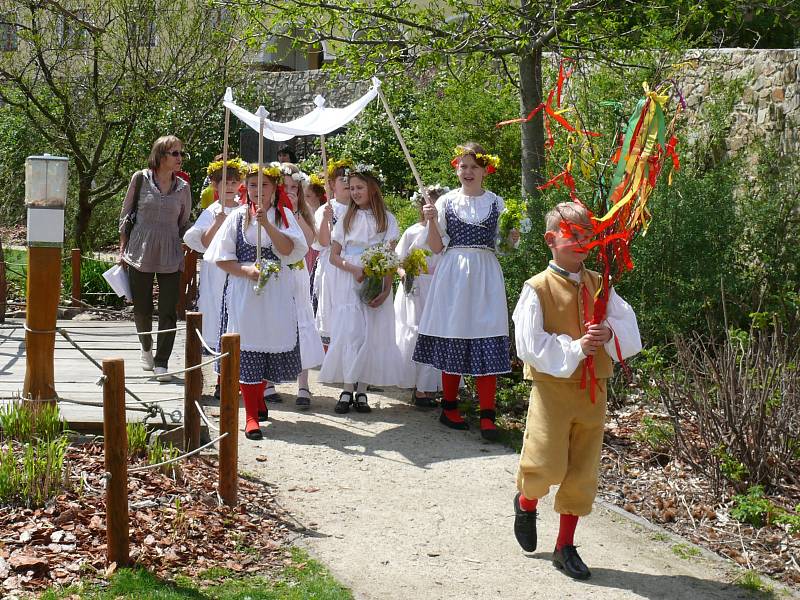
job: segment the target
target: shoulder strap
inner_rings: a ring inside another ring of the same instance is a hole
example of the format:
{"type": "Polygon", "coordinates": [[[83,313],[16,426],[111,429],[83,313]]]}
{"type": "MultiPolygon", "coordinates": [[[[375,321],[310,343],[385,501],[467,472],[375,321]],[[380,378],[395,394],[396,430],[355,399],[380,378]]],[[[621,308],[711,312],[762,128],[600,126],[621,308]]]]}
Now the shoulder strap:
{"type": "Polygon", "coordinates": [[[135,213],[137,212],[140,193],[144,176],[143,171],[138,171],[134,176],[134,192],[133,203],[131,213],[135,213]]]}

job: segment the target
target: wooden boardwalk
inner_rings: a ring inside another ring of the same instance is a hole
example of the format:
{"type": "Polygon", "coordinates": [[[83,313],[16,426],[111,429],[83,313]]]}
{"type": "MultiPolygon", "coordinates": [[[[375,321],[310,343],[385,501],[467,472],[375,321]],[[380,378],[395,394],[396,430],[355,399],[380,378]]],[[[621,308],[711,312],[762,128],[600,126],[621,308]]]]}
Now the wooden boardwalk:
{"type": "MultiPolygon", "coordinates": [[[[175,400],[159,403],[166,413],[183,409],[183,375],[174,378],[172,382],[149,381],[140,377],[152,374],[142,370],[139,364],[140,348],[133,321],[97,321],[63,320],[57,322],[57,327],[65,329],[73,340],[98,362],[108,358],[124,358],[127,387],[145,402],[180,397],[175,400]]],[[[55,387],[59,398],[102,403],[102,388],[95,383],[102,372],[60,335],[55,336],[55,387]]],[[[0,404],[11,402],[10,397],[22,394],[26,365],[24,319],[10,319],[0,330],[0,404]]],[[[80,424],[103,423],[103,408],[71,404],[65,401],[59,403],[60,411],[69,424],[80,424]]],[[[170,372],[184,369],[185,330],[178,330],[169,366],[170,372]]],[[[148,415],[144,412],[128,411],[127,421],[141,421],[148,415]]],[[[140,406],[132,396],[126,395],[126,406],[140,406]]],[[[159,415],[148,423],[162,423],[159,415]]],[[[179,322],[178,328],[185,327],[185,322],[179,322]]],[[[158,327],[154,321],[153,330],[158,327]]],[[[172,423],[168,416],[167,423],[172,423]]]]}

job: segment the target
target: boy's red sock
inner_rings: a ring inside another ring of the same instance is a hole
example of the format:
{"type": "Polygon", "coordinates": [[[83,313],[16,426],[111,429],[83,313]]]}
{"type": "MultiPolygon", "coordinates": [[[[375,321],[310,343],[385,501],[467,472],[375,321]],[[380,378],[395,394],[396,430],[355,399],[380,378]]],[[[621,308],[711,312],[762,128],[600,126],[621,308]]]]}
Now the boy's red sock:
{"type": "Polygon", "coordinates": [[[556,549],[560,549],[567,545],[574,545],[574,535],[579,518],[577,515],[561,514],[560,517],[560,524],[558,536],[556,544],[556,549]]]}
{"type": "Polygon", "coordinates": [[[519,505],[522,510],[526,512],[532,512],[536,510],[538,505],[538,498],[528,499],[524,495],[520,494],[519,499],[519,505]]]}
{"type": "MultiPolygon", "coordinates": [[[[461,376],[458,374],[451,374],[442,372],[443,402],[458,402],[458,393],[461,376]]],[[[449,409],[444,407],[443,413],[451,422],[458,423],[464,422],[463,417],[457,408],[449,409]]]]}
{"type": "Polygon", "coordinates": [[[262,382],[255,384],[240,384],[245,409],[246,421],[245,432],[249,432],[254,430],[259,429],[258,415],[260,407],[264,405],[263,394],[265,384],[262,382]]]}
{"type": "Polygon", "coordinates": [[[495,411],[495,404],[496,386],[497,380],[496,376],[480,376],[476,378],[476,386],[479,399],[479,404],[481,413],[480,426],[481,430],[496,429],[494,421],[495,411]]]}

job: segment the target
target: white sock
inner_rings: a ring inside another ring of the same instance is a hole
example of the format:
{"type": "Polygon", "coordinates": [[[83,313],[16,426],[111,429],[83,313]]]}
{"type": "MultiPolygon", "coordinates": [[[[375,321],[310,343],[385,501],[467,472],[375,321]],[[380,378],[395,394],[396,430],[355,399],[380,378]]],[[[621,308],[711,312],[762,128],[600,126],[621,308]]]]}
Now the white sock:
{"type": "Polygon", "coordinates": [[[365,393],[367,390],[367,386],[368,384],[364,382],[358,382],[357,387],[357,392],[360,393],[365,393]]]}
{"type": "Polygon", "coordinates": [[[343,385],[343,391],[351,393],[354,391],[354,384],[350,383],[346,383],[344,384],[343,385]]]}
{"type": "Polygon", "coordinates": [[[309,374],[307,369],[300,372],[297,379],[298,390],[301,388],[310,389],[308,381],[309,379],[309,374]]]}

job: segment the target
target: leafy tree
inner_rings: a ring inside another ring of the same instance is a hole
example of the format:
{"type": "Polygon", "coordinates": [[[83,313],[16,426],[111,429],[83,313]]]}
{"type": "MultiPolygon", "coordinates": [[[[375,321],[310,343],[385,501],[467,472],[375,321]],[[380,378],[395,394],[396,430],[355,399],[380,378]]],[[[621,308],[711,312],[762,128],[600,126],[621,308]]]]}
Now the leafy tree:
{"type": "MultiPolygon", "coordinates": [[[[684,24],[696,11],[676,16],[669,4],[634,3],[609,0],[561,0],[508,2],[504,0],[479,0],[471,4],[455,0],[421,3],[410,0],[349,0],[333,2],[325,0],[295,0],[288,4],[281,0],[237,0],[254,14],[253,25],[270,35],[282,30],[300,46],[325,44],[339,59],[339,68],[354,76],[370,76],[377,73],[389,77],[413,70],[422,74],[431,67],[451,67],[466,56],[492,63],[494,69],[505,74],[518,90],[520,114],[526,115],[543,101],[543,52],[548,51],[576,56],[585,55],[618,63],[613,49],[635,47],[674,47],[684,24]]],[[[537,185],[543,181],[545,134],[541,115],[522,125],[521,152],[523,189],[529,194],[535,194],[537,185]]]]}
{"type": "Polygon", "coordinates": [[[234,15],[191,0],[90,0],[79,10],[72,9],[73,3],[57,1],[15,0],[10,11],[0,11],[14,16],[18,42],[16,51],[5,53],[0,68],[0,100],[33,135],[42,139],[41,150],[69,156],[77,189],[77,204],[73,211],[75,240],[79,247],[87,247],[93,213],[127,186],[132,168],[139,167],[155,137],[173,132],[191,144],[199,127],[218,108],[225,85],[235,85],[245,77],[244,47],[234,36],[234,15]]]}

